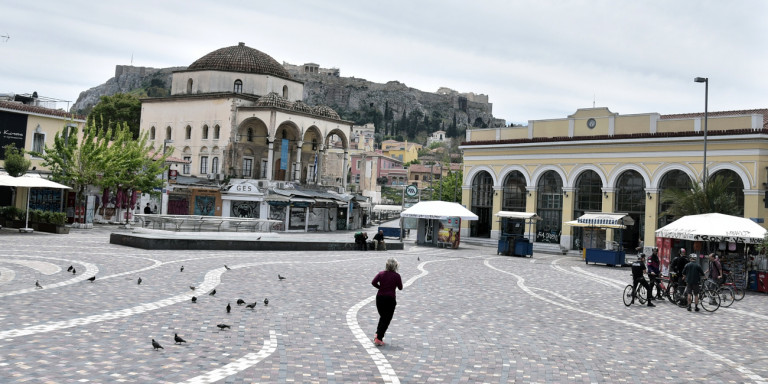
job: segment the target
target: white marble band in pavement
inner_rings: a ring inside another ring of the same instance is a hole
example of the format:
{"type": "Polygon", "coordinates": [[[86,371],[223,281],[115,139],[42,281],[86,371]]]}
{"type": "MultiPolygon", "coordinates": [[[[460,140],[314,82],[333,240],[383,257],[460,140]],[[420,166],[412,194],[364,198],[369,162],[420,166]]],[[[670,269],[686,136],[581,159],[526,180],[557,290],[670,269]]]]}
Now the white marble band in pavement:
{"type": "Polygon", "coordinates": [[[214,383],[223,379],[229,376],[234,375],[247,369],[255,365],[272,354],[277,349],[277,339],[275,330],[270,330],[270,336],[268,340],[265,340],[262,349],[258,352],[248,354],[232,362],[227,364],[220,368],[215,369],[204,374],[185,381],[179,384],[205,384],[214,383]]]}
{"type": "MultiPolygon", "coordinates": [[[[51,257],[37,256],[22,256],[24,257],[14,256],[18,259],[22,260],[26,258],[48,259],[55,260],[64,261],[71,264],[77,264],[86,267],[84,271],[81,270],[78,275],[71,279],[50,284],[41,283],[44,288],[51,288],[69,285],[84,281],[88,278],[97,274],[99,270],[96,265],[89,263],[67,259],[51,257]]],[[[30,281],[30,287],[32,288],[6,292],[0,292],[0,297],[4,297],[9,296],[39,291],[30,281]]]]}
{"type": "Polygon", "coordinates": [[[505,271],[490,264],[490,259],[485,259],[484,264],[488,267],[502,273],[510,275],[517,279],[517,285],[525,292],[529,295],[538,299],[559,307],[622,324],[639,329],[645,332],[652,332],[669,339],[680,343],[692,349],[694,349],[724,363],[740,373],[750,380],[760,383],[766,383],[766,379],[740,364],[697,344],[689,341],[681,337],[661,330],[656,328],[649,327],[626,320],[576,307],[539,295],[525,285],[525,279],[511,272],[505,271]]]}

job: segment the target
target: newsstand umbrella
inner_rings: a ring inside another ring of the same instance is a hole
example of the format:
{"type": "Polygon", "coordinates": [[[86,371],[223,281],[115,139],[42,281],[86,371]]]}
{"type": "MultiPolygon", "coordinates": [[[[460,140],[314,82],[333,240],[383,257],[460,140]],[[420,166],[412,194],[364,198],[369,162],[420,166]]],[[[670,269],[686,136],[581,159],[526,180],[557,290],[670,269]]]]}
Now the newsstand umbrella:
{"type": "MultiPolygon", "coordinates": [[[[27,188],[42,188],[65,189],[72,189],[69,187],[40,177],[26,176],[13,177],[9,175],[0,175],[0,186],[20,187],[27,188]]],[[[33,231],[28,227],[29,208],[30,192],[27,195],[27,203],[25,227],[19,231],[23,232],[29,232],[33,231]]]]}
{"type": "Polygon", "coordinates": [[[698,241],[721,241],[748,244],[754,244],[762,242],[767,230],[752,220],[746,218],[715,213],[685,216],[655,231],[656,237],[698,241]]]}
{"type": "Polygon", "coordinates": [[[461,205],[457,203],[441,201],[422,201],[401,212],[400,216],[406,218],[442,219],[446,219],[450,217],[459,217],[463,220],[478,220],[478,216],[461,205]]]}

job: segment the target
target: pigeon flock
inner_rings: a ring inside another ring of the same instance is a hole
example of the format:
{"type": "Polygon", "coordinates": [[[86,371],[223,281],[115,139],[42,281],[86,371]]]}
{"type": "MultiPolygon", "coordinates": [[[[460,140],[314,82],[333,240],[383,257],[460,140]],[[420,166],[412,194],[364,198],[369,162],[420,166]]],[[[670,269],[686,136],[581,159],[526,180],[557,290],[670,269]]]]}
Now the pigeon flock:
{"type": "MultiPolygon", "coordinates": [[[[259,301],[248,304],[242,299],[237,299],[236,304],[239,306],[246,304],[246,308],[249,309],[254,310],[259,301]]],[[[174,344],[178,345],[187,343],[188,342],[178,335],[178,333],[174,333],[174,344]]],[[[166,349],[152,337],[151,342],[153,350],[157,351],[161,349],[166,349]]],[[[224,323],[216,324],[220,331],[231,329],[230,325],[224,323]]],[[[76,270],[74,266],[70,265],[67,269],[67,272],[71,272],[72,274],[76,274],[76,270]]],[[[231,313],[232,308],[230,303],[227,303],[225,308],[227,314],[231,313]]],[[[38,289],[43,289],[43,287],[37,279],[34,286],[38,289]]],[[[96,279],[96,274],[87,279],[89,282],[94,283],[96,279]]],[[[197,296],[191,296],[191,303],[197,303],[198,299],[197,296]]],[[[215,288],[208,293],[209,296],[213,296],[217,293],[215,288]]],[[[143,279],[139,276],[137,280],[137,285],[142,285],[143,279]]],[[[268,306],[269,302],[269,298],[265,298],[263,301],[264,306],[268,306]]],[[[279,274],[278,275],[278,281],[282,281],[287,278],[279,274]]],[[[189,286],[190,290],[195,291],[197,287],[193,286],[189,286]]],[[[224,264],[225,270],[231,270],[233,269],[224,264]]],[[[184,272],[184,267],[183,264],[180,268],[180,272],[184,272]]]]}

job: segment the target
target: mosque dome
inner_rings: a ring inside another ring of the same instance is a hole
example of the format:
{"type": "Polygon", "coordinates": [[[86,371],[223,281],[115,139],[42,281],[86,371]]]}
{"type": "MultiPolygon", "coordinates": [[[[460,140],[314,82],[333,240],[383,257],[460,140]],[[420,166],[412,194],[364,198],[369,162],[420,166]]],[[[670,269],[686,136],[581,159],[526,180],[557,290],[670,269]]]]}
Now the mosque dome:
{"type": "Polygon", "coordinates": [[[186,70],[211,70],[269,75],[287,79],[291,79],[290,75],[286,69],[272,57],[258,50],[246,46],[241,41],[238,45],[218,49],[200,58],[190,65],[186,70]]]}
{"type": "Polygon", "coordinates": [[[277,107],[287,109],[292,109],[293,106],[291,102],[274,92],[271,92],[266,95],[260,98],[259,99],[256,104],[257,106],[266,107],[277,107]]]}
{"type": "Polygon", "coordinates": [[[293,109],[295,111],[310,114],[313,112],[312,107],[306,104],[302,101],[298,100],[298,101],[294,102],[293,109]]]}
{"type": "Polygon", "coordinates": [[[336,111],[335,111],[331,108],[330,107],[321,105],[322,106],[317,106],[313,107],[313,113],[320,116],[336,119],[340,119],[340,117],[336,111]]]}

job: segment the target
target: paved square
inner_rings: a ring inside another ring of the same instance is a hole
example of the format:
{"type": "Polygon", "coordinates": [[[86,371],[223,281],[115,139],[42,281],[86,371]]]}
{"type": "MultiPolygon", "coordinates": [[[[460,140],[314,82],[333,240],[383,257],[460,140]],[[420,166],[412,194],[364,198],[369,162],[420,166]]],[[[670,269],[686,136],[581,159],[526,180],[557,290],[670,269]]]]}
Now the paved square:
{"type": "MultiPolygon", "coordinates": [[[[533,258],[499,257],[494,248],[463,244],[459,250],[418,247],[407,241],[406,251],[350,252],[149,251],[108,244],[109,232],[126,230],[103,226],[92,230],[73,230],[69,235],[21,234],[5,228],[0,233],[0,383],[254,383],[258,382],[387,383],[627,382],[632,383],[673,382],[739,383],[768,381],[767,296],[751,292],[741,301],[712,313],[691,313],[663,301],[654,308],[623,305],[620,294],[630,279],[629,269],[587,265],[575,257],[535,254],[533,258]],[[378,318],[371,281],[389,257],[397,257],[406,288],[398,293],[398,307],[382,348],[371,342],[378,318]],[[174,344],[175,332],[188,343],[174,344]],[[255,308],[235,304],[239,297],[255,308]],[[152,349],[153,337],[164,349],[152,349]],[[217,324],[232,326],[221,331],[217,324]],[[66,272],[71,264],[77,273],[66,272]]],[[[348,232],[328,234],[284,234],[298,239],[314,236],[352,237],[348,232]]]]}

